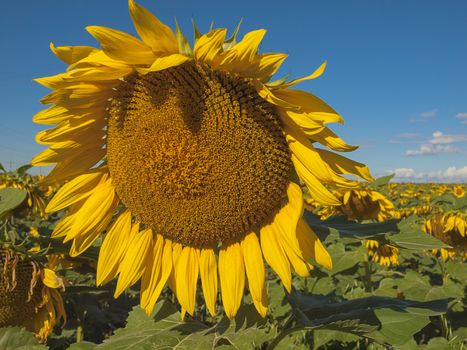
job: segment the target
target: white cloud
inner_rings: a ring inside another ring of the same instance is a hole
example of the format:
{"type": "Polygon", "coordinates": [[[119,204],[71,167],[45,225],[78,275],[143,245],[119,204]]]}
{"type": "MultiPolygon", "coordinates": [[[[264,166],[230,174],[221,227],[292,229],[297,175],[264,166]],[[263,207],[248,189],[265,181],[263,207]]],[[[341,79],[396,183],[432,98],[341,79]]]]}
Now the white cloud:
{"type": "Polygon", "coordinates": [[[398,168],[389,172],[395,174],[394,181],[405,181],[428,182],[467,182],[467,166],[461,168],[453,167],[449,167],[445,170],[432,171],[428,172],[418,172],[412,168],[398,168]]]}
{"type": "Polygon", "coordinates": [[[438,112],[438,109],[432,109],[434,110],[430,110],[419,113],[417,117],[410,120],[413,122],[422,122],[427,121],[431,119],[436,117],[438,112]]]}
{"type": "Polygon", "coordinates": [[[456,114],[456,118],[458,118],[462,124],[467,124],[467,112],[461,112],[456,114]]]}
{"type": "Polygon", "coordinates": [[[408,150],[406,153],[407,156],[433,155],[443,153],[455,153],[459,151],[459,149],[450,145],[446,145],[434,144],[428,143],[430,144],[423,144],[418,148],[420,149],[412,150],[408,150]]]}
{"type": "Polygon", "coordinates": [[[406,153],[407,156],[411,156],[432,155],[443,153],[456,153],[460,151],[459,148],[453,146],[450,144],[456,143],[463,142],[467,141],[467,135],[457,134],[444,134],[440,131],[436,131],[432,133],[432,138],[426,143],[421,144],[419,148],[414,150],[408,150],[406,153]]]}
{"type": "Polygon", "coordinates": [[[438,111],[437,109],[433,109],[433,110],[423,112],[419,114],[419,117],[424,118],[432,118],[436,116],[438,111]]]}
{"type": "Polygon", "coordinates": [[[459,142],[463,142],[467,141],[467,135],[457,134],[458,135],[450,134],[445,135],[440,131],[435,131],[431,140],[430,141],[431,144],[449,144],[459,142]]]}

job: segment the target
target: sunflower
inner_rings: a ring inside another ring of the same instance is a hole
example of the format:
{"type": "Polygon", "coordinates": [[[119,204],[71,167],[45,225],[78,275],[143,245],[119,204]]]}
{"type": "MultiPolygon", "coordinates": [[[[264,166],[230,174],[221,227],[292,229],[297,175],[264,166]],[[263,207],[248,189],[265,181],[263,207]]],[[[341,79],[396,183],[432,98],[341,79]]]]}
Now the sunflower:
{"type": "Polygon", "coordinates": [[[3,249],[0,253],[0,327],[13,326],[21,326],[34,333],[39,341],[45,341],[52,331],[55,325],[61,320],[65,320],[65,314],[63,302],[60,292],[64,289],[63,280],[56,274],[51,266],[43,268],[33,259],[21,256],[11,251],[3,249]]]}
{"type": "Polygon", "coordinates": [[[389,244],[381,244],[375,240],[365,240],[364,244],[367,249],[367,254],[371,257],[373,261],[383,266],[391,266],[399,265],[399,249],[389,244]]]}
{"type": "Polygon", "coordinates": [[[352,220],[372,220],[383,221],[392,218],[396,214],[396,210],[391,201],[379,192],[364,188],[359,189],[353,189],[342,191],[342,190],[334,192],[336,196],[342,203],[342,205],[326,206],[319,210],[318,213],[323,220],[335,215],[343,215],[352,220]]]}
{"type": "Polygon", "coordinates": [[[41,101],[52,106],[33,117],[34,122],[58,126],[39,133],[36,140],[50,147],[34,158],[33,165],[56,165],[46,179],[46,183],[65,183],[48,204],[48,213],[69,207],[68,215],[57,225],[52,235],[72,242],[71,255],[76,256],[88,248],[103,231],[107,230],[99,255],[96,283],[101,285],[118,276],[115,298],[141,278],[141,306],[150,313],[166,283],[175,294],[182,308],[182,315],[194,313],[197,284],[199,277],[208,311],[215,315],[219,281],[225,313],[231,319],[241,304],[246,280],[254,303],[261,316],[267,312],[264,259],[278,275],[287,291],[292,289],[291,269],[301,276],[309,276],[312,261],[331,269],[331,258],[316,235],[302,218],[304,203],[301,185],[306,186],[312,197],[326,206],[341,204],[327,186],[356,187],[356,182],[341,175],[352,174],[368,180],[372,179],[367,167],[330,151],[350,151],[356,148],[345,143],[325,125],[331,122],[343,122],[342,117],[324,102],[312,94],[290,88],[302,81],[316,78],[324,72],[325,63],[309,76],[289,81],[271,79],[287,56],[280,53],[259,53],[258,48],[266,30],[256,30],[248,33],[237,43],[235,34],[226,40],[226,29],[218,28],[201,35],[196,28],[193,48],[177,26],[175,33],[144,8],[129,0],[130,13],[141,40],[118,30],[95,26],[87,27],[88,32],[99,42],[100,48],[81,46],[51,47],[52,51],[69,66],[65,73],[38,79],[39,83],[54,90],[41,101]],[[332,150],[314,147],[319,143],[332,150]]]}
{"type": "Polygon", "coordinates": [[[457,185],[453,187],[452,192],[457,198],[461,198],[465,196],[465,190],[463,185],[457,185]]]}
{"type": "Polygon", "coordinates": [[[443,248],[432,250],[435,255],[439,252],[445,261],[449,258],[458,257],[462,259],[467,259],[467,216],[465,213],[457,212],[450,212],[448,213],[439,213],[434,215],[424,223],[423,230],[427,233],[432,235],[452,247],[450,248],[443,248]]]}

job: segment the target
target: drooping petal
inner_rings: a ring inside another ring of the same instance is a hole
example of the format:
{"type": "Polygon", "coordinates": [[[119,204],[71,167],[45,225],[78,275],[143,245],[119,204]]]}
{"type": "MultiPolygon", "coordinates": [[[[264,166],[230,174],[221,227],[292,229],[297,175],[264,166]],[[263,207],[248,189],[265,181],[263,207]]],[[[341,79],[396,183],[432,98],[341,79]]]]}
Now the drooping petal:
{"type": "Polygon", "coordinates": [[[97,267],[96,282],[97,286],[105,284],[114,278],[117,274],[119,266],[128,248],[131,238],[131,212],[127,210],[127,211],[121,214],[113,224],[107,233],[101,246],[99,253],[99,257],[97,267]]]}
{"type": "Polygon", "coordinates": [[[152,296],[161,277],[162,265],[163,264],[162,259],[164,244],[164,238],[159,234],[157,234],[152,249],[148,254],[148,264],[145,269],[141,279],[140,305],[144,310],[149,303],[152,296]]]}
{"type": "Polygon", "coordinates": [[[202,249],[200,255],[200,273],[204,297],[206,304],[208,310],[213,317],[216,313],[216,304],[218,289],[217,264],[215,254],[213,249],[202,249]]]}
{"type": "Polygon", "coordinates": [[[118,281],[114,295],[116,299],[125,289],[131,286],[139,280],[143,273],[145,268],[149,265],[147,258],[152,254],[148,254],[152,248],[153,242],[153,235],[151,229],[146,229],[138,233],[134,234],[122,261],[121,262],[119,268],[119,276],[118,281]]]}
{"type": "Polygon", "coordinates": [[[280,278],[286,290],[290,293],[292,285],[290,264],[279,239],[276,225],[273,221],[273,223],[265,225],[260,229],[260,241],[263,254],[266,261],[280,278]]]}
{"type": "Polygon", "coordinates": [[[250,232],[241,242],[242,254],[244,259],[246,274],[251,295],[257,310],[262,317],[265,317],[268,309],[267,304],[267,299],[265,281],[265,269],[260,244],[257,236],[254,232],[250,232]]]}
{"type": "Polygon", "coordinates": [[[332,261],[331,257],[319,239],[313,231],[307,224],[304,219],[300,219],[297,228],[297,235],[300,246],[304,256],[305,260],[309,261],[312,259],[322,266],[328,269],[328,270],[332,270],[332,261]]]}
{"type": "Polygon", "coordinates": [[[312,118],[315,115],[325,122],[334,122],[336,119],[343,123],[343,119],[335,110],[322,100],[310,93],[304,91],[291,89],[282,89],[280,90],[275,90],[272,92],[277,98],[295,106],[299,106],[301,111],[305,113],[309,113],[312,118]]]}
{"type": "Polygon", "coordinates": [[[243,297],[245,282],[245,269],[241,246],[239,243],[234,243],[220,250],[219,255],[219,272],[222,296],[222,300],[225,312],[228,318],[231,319],[235,316],[240,306],[243,297]]]}
{"type": "Polygon", "coordinates": [[[196,296],[196,289],[199,272],[199,254],[196,248],[188,247],[184,247],[182,251],[175,267],[176,271],[176,283],[177,299],[190,315],[194,315],[196,296]]]}
{"type": "Polygon", "coordinates": [[[172,242],[165,238],[163,247],[162,258],[162,262],[160,276],[156,285],[145,308],[145,310],[148,315],[152,312],[162,290],[166,284],[173,270],[172,246],[172,242]]]}

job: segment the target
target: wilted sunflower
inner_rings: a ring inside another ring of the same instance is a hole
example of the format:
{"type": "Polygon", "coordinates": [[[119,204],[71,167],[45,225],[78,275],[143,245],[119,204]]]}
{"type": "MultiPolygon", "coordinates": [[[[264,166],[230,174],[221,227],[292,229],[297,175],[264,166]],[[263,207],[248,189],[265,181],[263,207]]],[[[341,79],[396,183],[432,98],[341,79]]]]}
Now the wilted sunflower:
{"type": "Polygon", "coordinates": [[[399,265],[399,249],[389,244],[382,244],[375,240],[365,240],[364,244],[367,249],[368,254],[372,259],[374,261],[379,264],[383,266],[399,265]]]}
{"type": "Polygon", "coordinates": [[[439,251],[443,259],[446,260],[450,257],[458,257],[462,259],[467,259],[467,215],[459,212],[452,212],[448,213],[439,213],[434,215],[429,219],[425,221],[423,229],[427,233],[432,235],[453,248],[446,248],[436,249],[432,251],[435,255],[439,251]]]}
{"type": "Polygon", "coordinates": [[[27,192],[25,200],[16,210],[26,210],[33,214],[36,214],[46,218],[47,215],[45,211],[46,205],[43,192],[41,190],[36,177],[34,177],[28,174],[19,174],[15,172],[9,172],[0,174],[0,189],[5,188],[16,188],[21,189],[27,192]]]}
{"type": "Polygon", "coordinates": [[[32,259],[23,257],[17,254],[7,250],[0,250],[0,327],[13,326],[19,326],[24,327],[35,334],[39,341],[45,341],[52,331],[55,325],[61,320],[65,320],[65,314],[63,302],[59,291],[64,289],[63,280],[57,276],[51,267],[45,268],[40,267],[38,263],[32,259]]]}
{"type": "Polygon", "coordinates": [[[177,26],[175,33],[144,8],[130,0],[129,6],[139,39],[117,30],[95,26],[86,29],[100,44],[101,49],[79,46],[51,47],[53,52],[70,66],[64,74],[37,79],[39,83],[54,90],[41,101],[52,106],[33,117],[35,122],[58,125],[38,134],[37,141],[50,147],[32,160],[35,165],[57,164],[46,179],[50,183],[66,183],[53,198],[47,208],[49,212],[69,207],[68,216],[58,224],[53,235],[72,242],[71,255],[76,256],[89,247],[101,233],[109,227],[101,248],[98,264],[97,283],[102,285],[118,275],[115,297],[141,278],[141,306],[150,312],[166,282],[175,293],[185,313],[194,314],[197,283],[199,275],[208,311],[214,315],[218,289],[218,272],[225,312],[230,319],[236,314],[243,296],[246,275],[254,304],[262,316],[268,311],[263,257],[281,279],[286,289],[291,291],[291,268],[300,276],[308,276],[312,260],[331,269],[331,259],[321,242],[302,218],[303,196],[298,181],[302,180],[315,200],[327,205],[339,205],[339,201],[325,185],[356,186],[340,174],[352,174],[371,180],[367,167],[327,150],[315,148],[316,142],[336,151],[350,151],[356,148],[342,141],[325,124],[331,122],[342,122],[342,118],[328,105],[310,93],[289,88],[300,82],[321,76],[325,63],[309,76],[291,81],[281,80],[269,82],[287,55],[279,53],[258,54],[258,48],[266,30],[249,31],[238,44],[234,35],[226,40],[226,28],[214,29],[202,35],[196,29],[193,49],[177,26]]]}
{"type": "Polygon", "coordinates": [[[391,218],[395,215],[396,210],[392,202],[379,192],[364,188],[359,189],[352,189],[344,191],[340,190],[335,192],[336,196],[342,203],[341,205],[327,206],[318,211],[318,216],[319,214],[323,220],[335,215],[343,215],[352,220],[372,220],[383,221],[391,218]]]}

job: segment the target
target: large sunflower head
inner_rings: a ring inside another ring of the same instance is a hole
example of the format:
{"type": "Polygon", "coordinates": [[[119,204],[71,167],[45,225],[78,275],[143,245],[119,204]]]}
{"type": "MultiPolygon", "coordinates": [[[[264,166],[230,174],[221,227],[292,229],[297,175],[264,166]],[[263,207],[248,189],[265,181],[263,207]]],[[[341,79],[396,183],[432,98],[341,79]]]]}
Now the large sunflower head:
{"type": "Polygon", "coordinates": [[[42,267],[34,260],[5,249],[0,249],[0,327],[13,326],[19,326],[24,327],[35,334],[39,341],[45,341],[52,331],[55,325],[65,318],[64,304],[59,291],[64,289],[63,281],[50,266],[46,268],[42,267]]]}
{"type": "Polygon", "coordinates": [[[77,255],[87,249],[102,232],[107,230],[100,252],[97,275],[98,284],[105,283],[118,275],[117,296],[141,278],[141,306],[150,312],[166,282],[175,293],[184,312],[194,313],[197,283],[199,276],[208,310],[214,315],[218,289],[218,273],[225,313],[232,318],[241,304],[246,279],[256,308],[263,315],[268,311],[263,258],[281,278],[286,290],[291,291],[291,270],[302,276],[308,276],[312,260],[330,269],[330,257],[317,237],[302,218],[303,204],[302,185],[307,187],[311,197],[325,205],[340,205],[328,186],[352,187],[357,183],[341,175],[352,174],[365,179],[372,179],[367,167],[330,151],[350,151],[356,148],[345,143],[325,125],[331,122],[342,122],[342,118],[327,104],[312,94],[291,88],[301,81],[318,77],[324,72],[325,63],[307,77],[288,81],[284,79],[270,81],[287,55],[279,53],[259,53],[258,48],[266,30],[249,31],[238,43],[235,34],[227,40],[225,28],[213,29],[203,35],[196,33],[193,48],[177,27],[175,33],[144,8],[129,0],[130,12],[140,39],[117,30],[94,26],[86,28],[100,43],[100,48],[79,46],[51,47],[54,53],[70,66],[65,73],[36,80],[53,91],[41,101],[52,106],[33,117],[35,122],[57,126],[37,134],[37,141],[50,147],[33,159],[35,165],[56,165],[45,182],[64,184],[47,206],[49,212],[69,207],[68,214],[57,226],[53,235],[72,242],[71,255],[77,255]]]}

